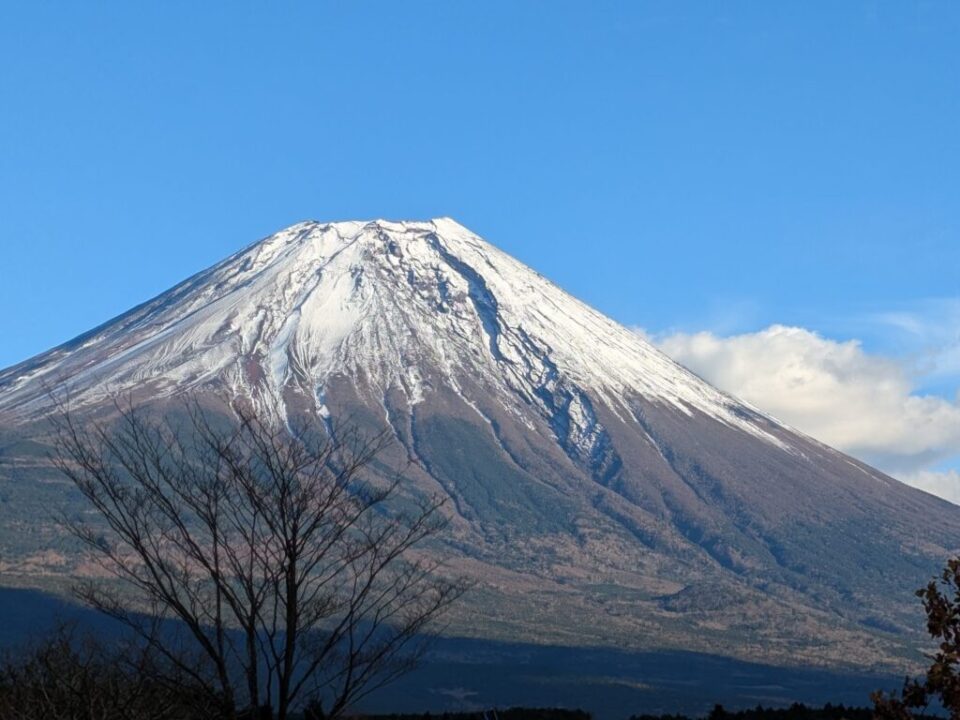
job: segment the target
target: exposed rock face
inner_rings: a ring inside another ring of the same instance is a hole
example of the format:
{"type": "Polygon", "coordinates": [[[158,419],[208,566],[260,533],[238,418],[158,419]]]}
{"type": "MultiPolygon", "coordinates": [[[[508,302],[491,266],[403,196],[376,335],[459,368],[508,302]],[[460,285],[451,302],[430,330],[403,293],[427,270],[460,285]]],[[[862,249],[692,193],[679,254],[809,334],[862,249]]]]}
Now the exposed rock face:
{"type": "Polygon", "coordinates": [[[13,498],[0,505],[0,570],[24,583],[40,574],[79,572],[77,562],[43,563],[53,537],[40,534],[24,545],[22,527],[47,525],[21,512],[30,501],[76,501],[41,463],[26,459],[40,442],[49,389],[68,385],[75,408],[101,413],[112,394],[130,392],[159,406],[188,392],[221,403],[242,397],[269,412],[330,425],[347,416],[370,428],[388,428],[396,437],[387,464],[413,460],[404,491],[447,493],[454,522],[441,548],[456,567],[482,580],[455,620],[454,630],[493,637],[597,645],[687,648],[785,661],[835,664],[884,662],[913,638],[898,632],[919,625],[911,592],[960,544],[960,508],[909,487],[812,440],[711,387],[630,331],[585,305],[449,219],[427,222],[303,223],[279,232],[76,340],[0,373],[0,448],[21,461],[18,475],[0,470],[0,488],[13,498]]]}

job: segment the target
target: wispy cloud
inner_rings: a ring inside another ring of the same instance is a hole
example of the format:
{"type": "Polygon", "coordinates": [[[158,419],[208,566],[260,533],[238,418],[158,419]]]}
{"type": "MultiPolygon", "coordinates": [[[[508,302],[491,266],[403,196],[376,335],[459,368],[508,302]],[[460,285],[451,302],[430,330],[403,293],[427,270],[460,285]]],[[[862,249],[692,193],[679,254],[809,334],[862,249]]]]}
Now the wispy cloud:
{"type": "Polygon", "coordinates": [[[954,298],[936,298],[916,302],[912,306],[891,311],[871,314],[864,318],[865,323],[872,326],[899,346],[905,358],[914,363],[913,370],[916,375],[933,378],[950,378],[960,380],[960,297],[954,298]]]}
{"type": "MultiPolygon", "coordinates": [[[[960,502],[956,473],[934,473],[930,469],[934,464],[960,455],[960,405],[954,400],[935,395],[919,393],[913,361],[868,353],[858,340],[834,341],[804,328],[775,325],[757,332],[722,337],[711,332],[673,334],[652,338],[668,354],[720,388],[738,396],[808,434],[929,491],[960,502]]],[[[917,318],[897,320],[912,332],[933,332],[925,326],[912,323],[917,318]]]]}

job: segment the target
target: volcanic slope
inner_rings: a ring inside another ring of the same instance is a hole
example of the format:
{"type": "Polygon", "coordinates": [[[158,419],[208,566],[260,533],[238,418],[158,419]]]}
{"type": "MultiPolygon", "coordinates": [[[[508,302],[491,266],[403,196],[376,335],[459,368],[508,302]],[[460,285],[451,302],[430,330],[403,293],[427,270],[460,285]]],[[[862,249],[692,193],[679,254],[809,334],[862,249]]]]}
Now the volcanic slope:
{"type": "Polygon", "coordinates": [[[393,433],[384,466],[406,466],[405,495],[448,495],[451,524],[442,542],[429,549],[480,582],[454,616],[451,631],[481,637],[563,644],[685,649],[796,663],[885,665],[914,645],[918,611],[912,593],[960,543],[960,508],[897,482],[717,390],[661,353],[644,339],[581,302],[448,218],[424,222],[305,222],[278,232],[123,315],[54,350],[0,372],[0,448],[20,471],[0,470],[6,501],[0,505],[0,569],[13,585],[84,573],[84,561],[61,549],[56,529],[23,510],[79,501],[41,461],[50,390],[67,389],[78,413],[108,413],[114,396],[125,393],[163,408],[188,394],[225,407],[240,399],[282,419],[306,418],[331,429],[344,420],[393,433]]]}

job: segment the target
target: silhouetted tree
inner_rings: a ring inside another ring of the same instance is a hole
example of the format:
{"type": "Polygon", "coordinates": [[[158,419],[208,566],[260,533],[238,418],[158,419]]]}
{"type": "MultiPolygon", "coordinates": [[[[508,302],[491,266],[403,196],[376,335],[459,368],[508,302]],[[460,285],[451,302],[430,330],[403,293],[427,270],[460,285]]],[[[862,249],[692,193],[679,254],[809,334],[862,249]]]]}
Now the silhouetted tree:
{"type": "Polygon", "coordinates": [[[193,694],[189,679],[179,677],[175,668],[167,668],[160,673],[149,647],[124,644],[109,647],[90,636],[81,637],[64,625],[31,647],[21,649],[0,665],[0,718],[15,720],[196,720],[217,718],[218,704],[210,705],[208,696],[193,694]]]}
{"type": "Polygon", "coordinates": [[[280,720],[309,701],[328,718],[337,718],[356,700],[410,669],[421,653],[423,632],[466,589],[462,581],[444,579],[436,562],[412,557],[410,549],[442,528],[441,500],[432,497],[415,504],[405,497],[403,513],[385,504],[396,492],[401,476],[368,478],[366,472],[387,444],[386,434],[364,440],[356,430],[329,434],[311,426],[293,428],[239,407],[231,420],[205,412],[198,402],[188,403],[181,415],[150,416],[117,401],[115,421],[82,422],[64,407],[56,420],[55,466],[81,491],[110,530],[70,519],[66,525],[127,586],[122,589],[89,582],[76,590],[84,601],[122,622],[192,685],[220,703],[227,718],[276,712],[280,720]],[[157,618],[177,620],[158,629],[157,618]],[[130,588],[138,604],[131,608],[130,588]]]}
{"type": "Polygon", "coordinates": [[[707,720],[726,720],[728,717],[728,713],[721,704],[715,704],[708,716],[707,720]]]}
{"type": "MultiPolygon", "coordinates": [[[[870,720],[873,716],[872,709],[865,708],[847,707],[842,704],[834,705],[828,703],[821,708],[807,706],[800,703],[795,703],[788,707],[774,707],[766,708],[760,705],[750,709],[731,711],[717,705],[704,720],[711,717],[724,717],[728,720],[870,720]]],[[[631,716],[630,720],[694,720],[693,716],[677,715],[658,715],[643,714],[631,716]]]]}
{"type": "Polygon", "coordinates": [[[960,557],[948,561],[940,576],[933,579],[916,593],[921,599],[927,619],[927,629],[932,638],[938,641],[938,651],[929,657],[931,664],[923,678],[915,679],[907,678],[900,695],[888,695],[879,691],[871,695],[875,708],[875,717],[884,720],[912,720],[915,711],[924,712],[933,701],[939,702],[949,713],[952,720],[960,720],[960,676],[957,671],[960,660],[960,557]]]}

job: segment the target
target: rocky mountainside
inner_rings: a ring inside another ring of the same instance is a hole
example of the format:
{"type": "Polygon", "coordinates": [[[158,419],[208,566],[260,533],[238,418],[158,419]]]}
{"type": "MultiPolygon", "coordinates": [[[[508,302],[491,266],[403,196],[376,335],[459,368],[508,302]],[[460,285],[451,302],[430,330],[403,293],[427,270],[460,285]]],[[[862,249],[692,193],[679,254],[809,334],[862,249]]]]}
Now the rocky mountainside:
{"type": "Polygon", "coordinates": [[[69,389],[72,404],[82,412],[105,412],[113,395],[124,392],[161,407],[188,393],[222,403],[242,398],[275,415],[312,419],[330,428],[346,417],[371,429],[388,429],[395,439],[385,463],[411,463],[404,490],[411,495],[438,491],[449,496],[453,523],[441,546],[432,549],[481,582],[454,619],[452,631],[481,637],[571,645],[686,649],[791,663],[883,666],[912,651],[919,616],[912,593],[960,543],[960,508],[902,484],[779,423],[705,383],[635,334],[579,301],[448,218],[428,222],[300,223],[263,240],[127,313],[54,350],[0,373],[0,450],[10,461],[0,467],[0,571],[7,584],[49,584],[86,571],[85,561],[67,550],[39,508],[78,502],[42,461],[50,389],[69,389]]]}

